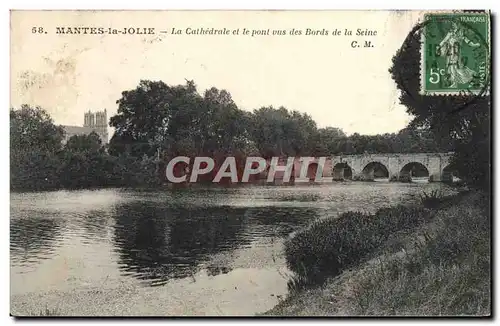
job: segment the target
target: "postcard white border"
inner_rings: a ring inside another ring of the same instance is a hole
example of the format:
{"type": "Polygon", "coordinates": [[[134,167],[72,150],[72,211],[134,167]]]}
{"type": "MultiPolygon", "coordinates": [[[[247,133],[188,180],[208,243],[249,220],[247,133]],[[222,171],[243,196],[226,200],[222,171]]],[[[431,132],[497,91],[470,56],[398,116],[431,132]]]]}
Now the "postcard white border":
{"type": "MultiPolygon", "coordinates": [[[[4,71],[10,71],[9,52],[9,20],[9,9],[126,9],[130,10],[165,9],[306,9],[336,9],[340,10],[351,9],[395,9],[444,9],[452,4],[454,9],[465,9],[470,8],[472,2],[464,0],[456,0],[452,2],[439,2],[431,0],[423,0],[416,2],[405,2],[402,8],[403,2],[394,0],[386,1],[352,0],[348,2],[329,2],[318,0],[299,1],[295,0],[281,1],[257,0],[236,1],[218,0],[212,0],[209,7],[206,1],[198,0],[175,0],[169,1],[167,7],[163,1],[144,0],[138,1],[114,1],[94,0],[68,1],[48,0],[44,1],[28,0],[17,1],[11,0],[2,1],[2,21],[3,59],[4,71]]],[[[4,158],[1,162],[1,179],[2,191],[1,202],[3,229],[1,253],[3,289],[1,298],[2,314],[1,312],[2,325],[12,325],[15,321],[9,316],[10,306],[10,290],[9,269],[9,194],[9,144],[9,119],[0,119],[1,126],[0,130],[3,143],[4,158]]],[[[152,320],[115,320],[111,321],[81,320],[47,320],[36,322],[48,324],[57,323],[62,325],[76,323],[98,325],[113,323],[120,325],[124,323],[132,325],[143,325],[152,320]]],[[[263,325],[279,322],[283,323],[310,324],[318,322],[318,320],[265,320],[258,319],[245,322],[263,325]]],[[[500,1],[476,0],[472,5],[476,8],[492,9],[494,15],[498,12],[500,1]]],[[[5,72],[2,77],[2,98],[5,104],[9,106],[9,90],[10,76],[5,72]]],[[[365,324],[378,322],[373,320],[323,320],[323,322],[339,324],[365,324]]],[[[192,324],[208,321],[204,320],[177,321],[173,320],[158,320],[159,323],[180,324],[192,324]]],[[[428,320],[415,321],[415,324],[430,325],[440,325],[444,321],[428,320]]],[[[243,320],[225,320],[224,322],[237,324],[243,320]]],[[[463,324],[471,324],[478,321],[464,319],[463,324]]],[[[495,114],[495,124],[498,125],[499,114],[495,114]]],[[[456,320],[449,320],[449,324],[455,324],[456,320]]],[[[499,234],[497,221],[495,233],[499,234]]],[[[499,142],[495,137],[495,148],[499,142]]],[[[394,320],[399,325],[402,320],[394,320]]],[[[220,323],[220,319],[211,322],[220,323]]],[[[495,201],[500,197],[495,194],[495,201]]],[[[496,242],[495,251],[499,249],[496,242]]],[[[381,320],[383,324],[388,320],[381,320]]],[[[497,39],[493,44],[498,44],[497,39]]],[[[494,162],[498,162],[497,156],[494,162]]],[[[498,309],[492,310],[498,312],[498,309]]]]}

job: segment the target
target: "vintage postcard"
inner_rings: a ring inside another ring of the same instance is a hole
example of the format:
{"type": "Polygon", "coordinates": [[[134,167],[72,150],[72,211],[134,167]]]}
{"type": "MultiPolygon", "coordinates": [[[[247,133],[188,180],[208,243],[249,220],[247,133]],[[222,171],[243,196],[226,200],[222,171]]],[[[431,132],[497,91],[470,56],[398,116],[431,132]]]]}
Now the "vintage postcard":
{"type": "Polygon", "coordinates": [[[13,317],[190,316],[410,316],[491,316],[491,157],[490,152],[491,70],[491,13],[487,10],[410,11],[32,11],[10,11],[10,312],[13,317]]]}

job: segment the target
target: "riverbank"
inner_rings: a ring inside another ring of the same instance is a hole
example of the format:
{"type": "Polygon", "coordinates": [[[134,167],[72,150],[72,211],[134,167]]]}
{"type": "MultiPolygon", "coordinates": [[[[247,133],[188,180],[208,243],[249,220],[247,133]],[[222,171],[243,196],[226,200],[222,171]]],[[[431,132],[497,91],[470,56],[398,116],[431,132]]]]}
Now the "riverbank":
{"type": "Polygon", "coordinates": [[[363,211],[369,215],[392,203],[419,204],[419,194],[439,191],[446,195],[455,195],[457,190],[439,184],[355,183],[328,185],[284,187],[261,187],[210,189],[198,191],[150,192],[127,191],[122,189],[89,191],[67,191],[44,193],[11,194],[10,239],[10,271],[11,313],[20,316],[47,314],[66,316],[121,316],[126,315],[171,316],[181,314],[207,316],[250,316],[263,313],[275,307],[288,293],[287,284],[291,274],[283,254],[285,242],[291,232],[299,231],[312,222],[352,211],[363,211]]]}
{"type": "MultiPolygon", "coordinates": [[[[415,223],[414,228],[401,228],[383,240],[379,248],[357,261],[351,258],[337,275],[309,281],[314,284],[299,288],[293,286],[289,288],[289,294],[287,298],[264,315],[271,316],[351,316],[355,315],[382,316],[423,315],[473,315],[486,316],[490,314],[490,203],[488,197],[476,192],[469,192],[441,200],[429,198],[424,200],[419,215],[426,215],[424,223],[415,223]]],[[[331,257],[327,264],[322,265],[320,253],[310,260],[315,266],[303,266],[302,280],[317,276],[324,266],[333,266],[337,268],[340,263],[331,265],[335,257],[331,257]]],[[[340,240],[344,247],[369,251],[359,239],[371,239],[369,234],[363,234],[364,226],[359,224],[358,239],[346,232],[344,241],[340,240]]],[[[313,225],[300,236],[307,234],[312,238],[324,239],[324,234],[320,234],[322,228],[313,225]]],[[[320,249],[329,253],[340,252],[332,249],[340,241],[327,243],[330,248],[320,249]]],[[[297,263],[291,256],[286,260],[294,267],[297,263]]],[[[287,245],[287,251],[295,244],[292,239],[287,245]]],[[[338,227],[335,232],[340,233],[338,227]]]]}

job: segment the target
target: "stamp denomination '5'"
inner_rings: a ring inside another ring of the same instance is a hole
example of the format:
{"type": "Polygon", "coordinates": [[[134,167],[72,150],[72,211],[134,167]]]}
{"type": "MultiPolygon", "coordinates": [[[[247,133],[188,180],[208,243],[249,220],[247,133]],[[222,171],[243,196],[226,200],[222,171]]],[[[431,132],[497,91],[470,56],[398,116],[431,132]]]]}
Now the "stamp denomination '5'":
{"type": "Polygon", "coordinates": [[[490,56],[489,33],[489,13],[468,13],[457,12],[453,13],[426,14],[422,35],[421,56],[421,95],[461,95],[472,94],[483,95],[487,93],[490,66],[489,61],[490,56]]]}

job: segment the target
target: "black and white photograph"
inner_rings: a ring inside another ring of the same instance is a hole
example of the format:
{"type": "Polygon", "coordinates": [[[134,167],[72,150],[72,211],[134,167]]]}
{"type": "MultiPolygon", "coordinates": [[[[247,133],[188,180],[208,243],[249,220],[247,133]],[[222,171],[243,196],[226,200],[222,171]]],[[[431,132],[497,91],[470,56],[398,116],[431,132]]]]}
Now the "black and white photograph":
{"type": "Polygon", "coordinates": [[[10,14],[9,205],[10,317],[109,317],[473,317],[492,317],[492,112],[491,63],[493,14],[487,10],[10,10],[10,14]]]}

